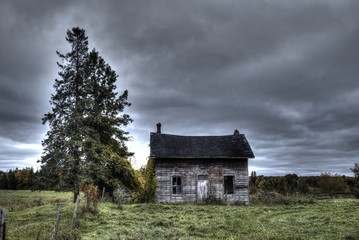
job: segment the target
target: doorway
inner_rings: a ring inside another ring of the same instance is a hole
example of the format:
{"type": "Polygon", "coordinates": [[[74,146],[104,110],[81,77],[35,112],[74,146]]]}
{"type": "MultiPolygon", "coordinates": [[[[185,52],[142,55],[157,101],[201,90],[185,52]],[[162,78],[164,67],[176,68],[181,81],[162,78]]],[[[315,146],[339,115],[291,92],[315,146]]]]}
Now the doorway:
{"type": "Polygon", "coordinates": [[[208,184],[207,175],[198,175],[197,192],[197,201],[200,202],[204,202],[207,197],[208,193],[208,184]]]}

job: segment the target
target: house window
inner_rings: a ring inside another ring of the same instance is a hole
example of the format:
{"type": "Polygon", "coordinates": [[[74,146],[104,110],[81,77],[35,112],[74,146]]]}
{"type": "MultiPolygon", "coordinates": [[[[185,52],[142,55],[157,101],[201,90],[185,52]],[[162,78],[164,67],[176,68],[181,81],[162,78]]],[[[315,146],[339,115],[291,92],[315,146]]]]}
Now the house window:
{"type": "Polygon", "coordinates": [[[172,193],[175,194],[181,194],[182,192],[182,182],[181,177],[175,176],[177,177],[172,177],[172,189],[173,189],[172,193]]]}
{"type": "Polygon", "coordinates": [[[224,176],[224,194],[233,194],[233,183],[234,177],[232,176],[224,176]]]}

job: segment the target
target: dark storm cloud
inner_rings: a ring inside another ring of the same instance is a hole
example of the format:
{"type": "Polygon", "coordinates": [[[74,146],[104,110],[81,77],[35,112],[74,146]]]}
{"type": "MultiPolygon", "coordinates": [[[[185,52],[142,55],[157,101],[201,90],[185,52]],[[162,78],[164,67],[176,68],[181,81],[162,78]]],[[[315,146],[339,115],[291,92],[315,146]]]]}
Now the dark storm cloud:
{"type": "Polygon", "coordinates": [[[54,54],[55,48],[51,44],[55,42],[51,37],[52,27],[55,27],[55,12],[61,8],[62,4],[56,4],[54,1],[51,5],[46,1],[38,1],[34,2],[24,1],[1,1],[0,6],[0,50],[1,54],[0,65],[0,170],[4,170],[17,167],[33,166],[39,158],[41,153],[41,141],[47,128],[41,125],[41,116],[47,111],[49,94],[54,77],[48,73],[56,72],[56,69],[52,69],[48,63],[50,61],[55,62],[54,54]]]}
{"type": "MultiPolygon", "coordinates": [[[[155,130],[155,124],[160,121],[163,125],[163,132],[188,135],[220,135],[231,134],[237,128],[247,135],[257,158],[251,161],[250,168],[261,174],[283,174],[294,172],[301,174],[318,174],[325,171],[348,174],[359,153],[358,123],[359,111],[357,107],[359,96],[358,66],[359,62],[359,17],[357,13],[359,3],[355,1],[180,1],[159,1],[71,1],[65,2],[31,1],[6,1],[2,4],[0,37],[2,58],[0,64],[1,136],[12,141],[34,143],[31,139],[35,133],[37,143],[43,138],[46,127],[38,126],[41,115],[47,111],[53,80],[56,76],[56,60],[55,50],[66,52],[65,31],[69,28],[76,26],[84,27],[89,35],[90,47],[95,47],[119,74],[119,91],[129,90],[131,106],[128,110],[135,121],[129,129],[135,139],[130,145],[136,151],[137,165],[144,164],[148,151],[149,132],[155,130]]],[[[1,161],[10,161],[10,155],[2,154],[1,161]]]]}
{"type": "Polygon", "coordinates": [[[358,5],[339,5],[335,3],[323,2],[315,5],[298,3],[284,6],[281,1],[277,4],[268,4],[260,7],[256,4],[249,3],[245,6],[235,6],[225,9],[214,4],[208,9],[199,7],[189,10],[184,6],[179,6],[180,10],[169,14],[171,20],[167,20],[167,15],[146,19],[150,24],[142,28],[143,37],[126,36],[127,49],[135,52],[133,86],[139,90],[134,98],[134,108],[143,113],[145,117],[139,119],[141,125],[154,129],[150,124],[161,121],[173,128],[167,130],[180,134],[225,134],[236,128],[242,128],[253,144],[259,158],[271,159],[275,163],[272,168],[266,161],[252,162],[256,167],[267,168],[264,172],[301,172],[335,171],[348,173],[358,151],[358,140],[354,135],[359,126],[355,120],[358,116],[356,90],[359,86],[357,79],[358,73],[358,49],[355,43],[358,36],[354,12],[358,5]],[[178,22],[182,25],[181,35],[174,39],[166,36],[173,36],[178,22]],[[260,143],[262,140],[269,146],[262,151],[260,143]],[[148,48],[141,46],[145,40],[149,41],[148,48]],[[158,102],[146,101],[154,96],[158,102]],[[140,91],[141,85],[148,93],[140,91]],[[348,131],[337,132],[344,129],[352,129],[348,131]],[[147,84],[146,79],[153,80],[147,84]]]}

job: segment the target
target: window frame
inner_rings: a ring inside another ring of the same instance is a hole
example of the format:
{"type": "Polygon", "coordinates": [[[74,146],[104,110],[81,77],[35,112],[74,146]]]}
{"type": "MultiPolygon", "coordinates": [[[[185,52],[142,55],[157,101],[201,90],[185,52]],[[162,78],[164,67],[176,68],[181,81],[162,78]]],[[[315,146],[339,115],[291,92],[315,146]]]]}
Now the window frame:
{"type": "Polygon", "coordinates": [[[182,177],[180,176],[172,176],[172,194],[175,195],[181,195],[183,191],[182,190],[182,177]]]}

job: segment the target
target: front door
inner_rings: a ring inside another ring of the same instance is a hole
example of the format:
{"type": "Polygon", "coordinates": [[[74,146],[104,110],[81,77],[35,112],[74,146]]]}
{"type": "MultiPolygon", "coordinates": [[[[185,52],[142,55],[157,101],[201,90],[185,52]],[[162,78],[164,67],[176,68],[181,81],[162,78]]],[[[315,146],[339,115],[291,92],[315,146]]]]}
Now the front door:
{"type": "Polygon", "coordinates": [[[197,192],[197,201],[200,202],[204,202],[207,197],[208,193],[208,189],[207,185],[208,181],[207,179],[207,175],[198,175],[197,192]]]}

